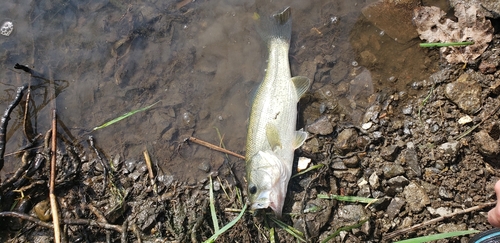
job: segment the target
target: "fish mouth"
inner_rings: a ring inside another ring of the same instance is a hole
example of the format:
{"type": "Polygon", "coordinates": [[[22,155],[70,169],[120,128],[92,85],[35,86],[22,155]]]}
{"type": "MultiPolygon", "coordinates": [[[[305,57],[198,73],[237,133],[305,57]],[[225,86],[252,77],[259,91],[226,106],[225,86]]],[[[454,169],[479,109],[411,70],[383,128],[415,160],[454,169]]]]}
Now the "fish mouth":
{"type": "Polygon", "coordinates": [[[253,202],[255,203],[251,204],[251,208],[252,210],[263,209],[270,207],[270,202],[253,202]]]}

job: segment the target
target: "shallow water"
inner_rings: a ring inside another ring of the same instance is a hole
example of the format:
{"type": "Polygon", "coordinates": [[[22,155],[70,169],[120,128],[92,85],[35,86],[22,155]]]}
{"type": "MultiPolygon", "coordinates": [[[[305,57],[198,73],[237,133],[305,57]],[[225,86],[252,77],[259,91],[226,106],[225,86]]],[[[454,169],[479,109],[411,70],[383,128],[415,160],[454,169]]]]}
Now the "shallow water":
{"type": "MultiPolygon", "coordinates": [[[[375,1],[329,0],[304,1],[290,0],[283,4],[265,1],[145,1],[93,0],[89,2],[55,0],[51,1],[9,1],[0,8],[0,21],[11,20],[14,24],[14,32],[9,36],[0,36],[0,109],[2,113],[14,97],[16,87],[26,83],[32,84],[29,116],[35,133],[45,133],[50,127],[50,111],[54,104],[51,98],[55,91],[60,134],[75,142],[87,146],[88,135],[93,135],[108,160],[117,156],[143,164],[143,151],[147,149],[155,163],[169,176],[192,183],[206,177],[207,173],[198,167],[208,167],[214,172],[228,159],[223,155],[198,145],[182,143],[184,139],[191,136],[216,144],[220,143],[219,133],[227,149],[244,154],[247,121],[253,91],[263,77],[266,57],[266,48],[255,28],[254,13],[269,14],[286,6],[292,6],[293,29],[290,56],[292,75],[307,76],[315,81],[310,92],[328,88],[355,122],[374,101],[373,95],[381,92],[389,94],[408,89],[408,84],[426,78],[434,68],[428,58],[428,51],[418,48],[418,39],[403,41],[390,36],[362,13],[361,9],[375,1]],[[148,111],[139,113],[114,125],[92,132],[92,128],[132,110],[146,106],[161,101],[148,111]],[[26,65],[43,74],[46,80],[30,77],[27,73],[13,69],[15,63],[26,65]]],[[[2,180],[18,166],[20,159],[10,154],[27,143],[23,121],[25,101],[13,112],[7,133],[6,162],[1,175],[2,180]]],[[[244,161],[230,158],[237,172],[243,173],[244,161]]],[[[88,150],[90,158],[96,157],[88,150]]]]}

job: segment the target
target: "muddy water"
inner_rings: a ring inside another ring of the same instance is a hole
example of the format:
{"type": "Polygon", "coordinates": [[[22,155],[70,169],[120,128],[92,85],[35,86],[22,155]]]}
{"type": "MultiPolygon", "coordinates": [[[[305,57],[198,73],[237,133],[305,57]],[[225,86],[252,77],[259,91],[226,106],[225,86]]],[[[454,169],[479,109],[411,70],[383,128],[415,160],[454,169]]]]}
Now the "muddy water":
{"type": "MultiPolygon", "coordinates": [[[[147,149],[153,160],[165,174],[192,183],[206,177],[206,171],[215,171],[226,161],[231,163],[240,174],[244,169],[244,162],[198,146],[186,144],[182,141],[190,135],[215,144],[223,143],[227,149],[244,154],[247,121],[253,91],[263,77],[266,57],[266,48],[255,28],[254,13],[269,14],[288,5],[292,7],[293,29],[290,55],[292,74],[307,76],[315,81],[310,92],[321,92],[337,96],[339,104],[355,124],[362,114],[376,99],[374,94],[405,91],[411,82],[423,79],[435,69],[426,58],[428,50],[419,49],[417,39],[401,40],[375,24],[379,19],[360,10],[375,1],[327,0],[306,1],[292,0],[279,3],[264,1],[147,1],[93,0],[88,2],[55,0],[51,1],[24,1],[2,2],[0,12],[0,21],[9,20],[14,23],[14,32],[8,37],[0,35],[0,109],[2,113],[14,97],[16,87],[28,82],[32,85],[28,113],[34,132],[24,129],[24,108],[19,107],[13,112],[7,135],[6,162],[2,174],[2,180],[18,166],[20,159],[10,154],[27,143],[26,133],[45,133],[50,127],[50,110],[56,104],[61,134],[76,143],[86,146],[88,135],[93,135],[97,144],[109,159],[117,157],[143,163],[143,151],[147,149]],[[127,112],[158,102],[152,109],[135,115],[112,126],[92,132],[92,128],[127,112]],[[15,63],[24,64],[40,72],[46,80],[30,77],[27,73],[13,69],[15,63]]],[[[389,10],[377,7],[374,12],[389,10]]],[[[88,150],[90,159],[96,157],[88,150]]]]}

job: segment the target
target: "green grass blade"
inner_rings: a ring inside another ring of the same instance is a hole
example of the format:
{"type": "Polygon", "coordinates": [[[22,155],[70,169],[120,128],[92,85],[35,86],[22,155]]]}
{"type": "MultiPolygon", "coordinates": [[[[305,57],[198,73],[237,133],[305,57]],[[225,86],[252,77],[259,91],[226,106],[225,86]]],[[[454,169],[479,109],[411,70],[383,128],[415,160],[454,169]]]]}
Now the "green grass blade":
{"type": "Polygon", "coordinates": [[[426,236],[409,239],[400,241],[395,242],[397,243],[419,243],[432,241],[442,239],[459,236],[476,233],[481,232],[477,230],[467,230],[465,231],[458,231],[445,233],[437,234],[426,236]]]}
{"type": "Polygon", "coordinates": [[[291,177],[292,178],[299,176],[313,170],[318,169],[319,169],[325,166],[325,165],[320,163],[320,164],[315,165],[308,168],[307,169],[300,172],[296,174],[291,177]]]}
{"type": "Polygon", "coordinates": [[[93,127],[93,131],[104,128],[118,122],[131,116],[139,112],[141,112],[149,109],[161,101],[158,101],[153,104],[146,107],[141,108],[137,110],[132,111],[124,114],[123,115],[105,123],[101,125],[94,128],[93,127]]]}
{"type": "Polygon", "coordinates": [[[328,236],[328,237],[321,241],[321,243],[325,243],[330,242],[330,240],[337,236],[343,231],[348,231],[352,229],[361,227],[368,219],[365,219],[356,224],[355,225],[345,226],[338,229],[332,234],[328,236]]]}
{"type": "Polygon", "coordinates": [[[219,231],[219,227],[216,213],[215,206],[213,191],[213,187],[212,178],[213,177],[209,176],[210,180],[209,191],[210,209],[212,221],[214,226],[214,229],[216,232],[219,231]]]}
{"type": "Polygon", "coordinates": [[[331,194],[330,195],[324,194],[319,194],[318,193],[317,198],[324,199],[331,199],[348,202],[355,202],[366,203],[370,204],[374,203],[378,201],[378,199],[369,198],[353,196],[343,196],[331,194]]]}
{"type": "Polygon", "coordinates": [[[304,237],[303,233],[279,220],[274,218],[275,217],[270,217],[270,219],[283,229],[293,236],[298,240],[302,242],[306,242],[306,240],[304,238],[304,237]]]}
{"type": "Polygon", "coordinates": [[[210,238],[203,242],[205,243],[214,242],[217,237],[222,234],[229,229],[235,225],[242,217],[246,211],[247,207],[247,203],[246,205],[245,203],[239,215],[234,219],[222,228],[214,233],[210,238]]]}
{"type": "Polygon", "coordinates": [[[420,47],[441,47],[458,46],[465,46],[474,44],[474,42],[450,42],[446,43],[420,43],[420,47]]]}

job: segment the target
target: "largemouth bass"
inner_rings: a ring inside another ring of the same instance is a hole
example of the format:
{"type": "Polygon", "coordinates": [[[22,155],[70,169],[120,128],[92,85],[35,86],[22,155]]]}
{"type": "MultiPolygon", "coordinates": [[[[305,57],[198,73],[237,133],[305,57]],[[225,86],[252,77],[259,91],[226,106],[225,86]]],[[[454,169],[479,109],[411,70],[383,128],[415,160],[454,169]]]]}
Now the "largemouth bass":
{"type": "Polygon", "coordinates": [[[246,175],[249,203],[252,209],[261,209],[270,207],[280,217],[286,195],[288,183],[291,176],[295,149],[301,146],[307,137],[307,133],[301,130],[296,132],[297,103],[302,95],[307,91],[310,85],[310,80],[305,77],[291,77],[288,57],[291,34],[291,12],[289,7],[284,10],[271,16],[269,24],[263,28],[269,32],[265,37],[269,54],[267,67],[264,79],[257,90],[251,109],[246,146],[246,175]]]}

